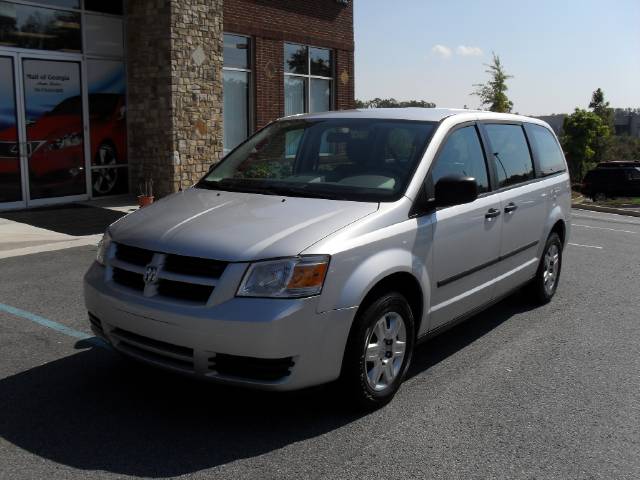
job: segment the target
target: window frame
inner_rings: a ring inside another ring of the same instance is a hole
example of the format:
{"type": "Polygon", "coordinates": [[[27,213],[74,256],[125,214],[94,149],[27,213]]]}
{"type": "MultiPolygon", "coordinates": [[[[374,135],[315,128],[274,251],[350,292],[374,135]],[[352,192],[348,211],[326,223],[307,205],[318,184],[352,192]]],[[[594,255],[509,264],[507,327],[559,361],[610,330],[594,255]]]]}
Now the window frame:
{"type": "Polygon", "coordinates": [[[479,130],[483,138],[483,142],[485,146],[485,154],[489,164],[490,175],[492,176],[492,193],[503,192],[539,181],[542,178],[548,178],[540,176],[539,168],[534,156],[530,140],[524,127],[525,122],[510,120],[504,120],[485,119],[477,121],[479,130]],[[497,170],[490,139],[485,127],[487,125],[495,125],[493,124],[508,125],[514,125],[519,126],[522,130],[526,143],[533,169],[533,177],[525,181],[512,184],[501,187],[499,183],[499,175],[497,170]]]}
{"type": "Polygon", "coordinates": [[[298,114],[305,114],[310,113],[311,97],[311,87],[312,79],[323,80],[328,80],[330,85],[329,111],[335,110],[335,71],[336,73],[335,62],[336,55],[334,49],[313,45],[285,41],[282,48],[283,54],[283,71],[284,75],[283,82],[283,109],[286,113],[286,95],[284,95],[284,82],[287,77],[294,77],[301,78],[306,80],[306,87],[304,104],[304,111],[298,114]],[[287,72],[284,68],[284,63],[286,60],[284,53],[287,45],[292,45],[305,48],[307,53],[307,74],[302,74],[287,72]],[[331,66],[331,77],[320,76],[311,74],[311,60],[310,49],[318,49],[330,52],[331,66]]]}
{"type": "MultiPolygon", "coordinates": [[[[474,127],[482,150],[489,187],[488,191],[477,194],[479,199],[495,193],[495,181],[496,179],[492,172],[485,140],[481,133],[478,122],[474,121],[468,121],[457,124],[449,129],[445,136],[440,143],[424,179],[422,183],[422,190],[425,191],[425,186],[432,177],[433,170],[440,158],[443,150],[453,133],[463,128],[470,127],[474,127]]],[[[438,207],[438,210],[444,208],[451,208],[449,207],[438,207]]],[[[433,198],[428,198],[429,201],[434,200],[433,198]]],[[[429,192],[430,196],[435,192],[429,192]]]]}
{"type": "MultiPolygon", "coordinates": [[[[248,68],[228,67],[224,66],[224,50],[223,53],[223,84],[224,82],[224,71],[231,71],[247,73],[249,78],[248,85],[247,118],[247,135],[241,143],[225,152],[224,141],[224,109],[223,112],[223,156],[226,156],[234,150],[255,133],[255,103],[255,76],[254,72],[255,66],[255,45],[254,38],[249,35],[237,33],[230,31],[223,31],[223,42],[224,40],[224,35],[231,35],[246,38],[249,46],[248,63],[248,68]]],[[[224,103],[224,87],[223,89],[223,105],[224,103]]]]}
{"type": "Polygon", "coordinates": [[[533,154],[533,158],[536,177],[541,179],[550,177],[567,172],[567,164],[562,147],[558,139],[553,130],[541,124],[529,122],[523,122],[524,131],[531,148],[531,153],[533,154]],[[541,167],[541,163],[539,153],[537,150],[536,144],[533,137],[533,130],[530,131],[532,125],[545,129],[549,132],[556,143],[562,155],[563,163],[563,169],[549,174],[544,174],[541,167]]]}

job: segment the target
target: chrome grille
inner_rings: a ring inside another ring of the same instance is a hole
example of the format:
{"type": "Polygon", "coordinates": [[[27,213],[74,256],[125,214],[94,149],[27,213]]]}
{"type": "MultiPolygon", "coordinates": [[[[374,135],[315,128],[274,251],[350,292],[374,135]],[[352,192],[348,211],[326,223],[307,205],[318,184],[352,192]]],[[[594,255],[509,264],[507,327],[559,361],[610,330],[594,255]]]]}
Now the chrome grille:
{"type": "Polygon", "coordinates": [[[186,303],[203,305],[207,303],[228,263],[215,260],[163,253],[117,243],[109,263],[112,273],[112,281],[119,286],[139,292],[146,297],[158,297],[186,303]]]}

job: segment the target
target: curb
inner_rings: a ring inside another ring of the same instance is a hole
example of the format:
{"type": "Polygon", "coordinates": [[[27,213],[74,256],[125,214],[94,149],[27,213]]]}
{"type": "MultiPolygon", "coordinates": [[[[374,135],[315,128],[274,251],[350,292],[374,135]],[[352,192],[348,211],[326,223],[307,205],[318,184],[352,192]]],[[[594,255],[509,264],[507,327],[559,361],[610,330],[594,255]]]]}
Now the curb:
{"type": "Polygon", "coordinates": [[[610,213],[628,216],[636,217],[640,217],[640,209],[636,211],[625,209],[610,207],[596,206],[588,205],[573,203],[571,208],[577,209],[593,211],[605,213],[610,213]]]}

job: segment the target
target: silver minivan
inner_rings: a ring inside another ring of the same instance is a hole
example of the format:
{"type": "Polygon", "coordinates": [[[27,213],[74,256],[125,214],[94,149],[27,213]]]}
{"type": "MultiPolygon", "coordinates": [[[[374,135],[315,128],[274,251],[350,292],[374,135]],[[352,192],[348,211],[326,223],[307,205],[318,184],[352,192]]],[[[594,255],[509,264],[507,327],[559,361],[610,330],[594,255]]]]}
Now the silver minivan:
{"type": "Polygon", "coordinates": [[[417,343],[476,313],[523,286],[533,302],[548,302],[556,291],[570,224],[570,182],[564,155],[552,130],[541,120],[508,114],[448,109],[369,109],[294,116],[273,122],[233,150],[192,188],[175,193],[110,225],[99,246],[97,259],[85,276],[84,293],[92,330],[124,355],[175,371],[232,384],[275,390],[292,390],[338,380],[342,393],[368,408],[383,405],[395,395],[406,373],[417,343]]]}

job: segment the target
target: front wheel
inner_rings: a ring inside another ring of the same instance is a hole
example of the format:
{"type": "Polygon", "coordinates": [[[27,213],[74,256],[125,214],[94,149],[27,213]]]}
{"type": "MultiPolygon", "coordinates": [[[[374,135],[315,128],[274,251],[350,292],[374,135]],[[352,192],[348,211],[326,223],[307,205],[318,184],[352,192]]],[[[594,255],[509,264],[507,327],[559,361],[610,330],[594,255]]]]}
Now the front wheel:
{"type": "Polygon", "coordinates": [[[359,313],[350,334],[344,358],[341,382],[351,399],[358,405],[367,409],[379,408],[389,402],[398,390],[405,376],[411,360],[415,340],[414,327],[414,320],[410,306],[404,297],[398,293],[392,292],[384,295],[366,307],[363,312],[359,313]]]}
{"type": "Polygon", "coordinates": [[[555,294],[559,281],[562,263],[562,241],[557,233],[553,233],[548,237],[536,275],[528,287],[530,297],[532,301],[538,304],[544,304],[549,302],[555,294]]]}

